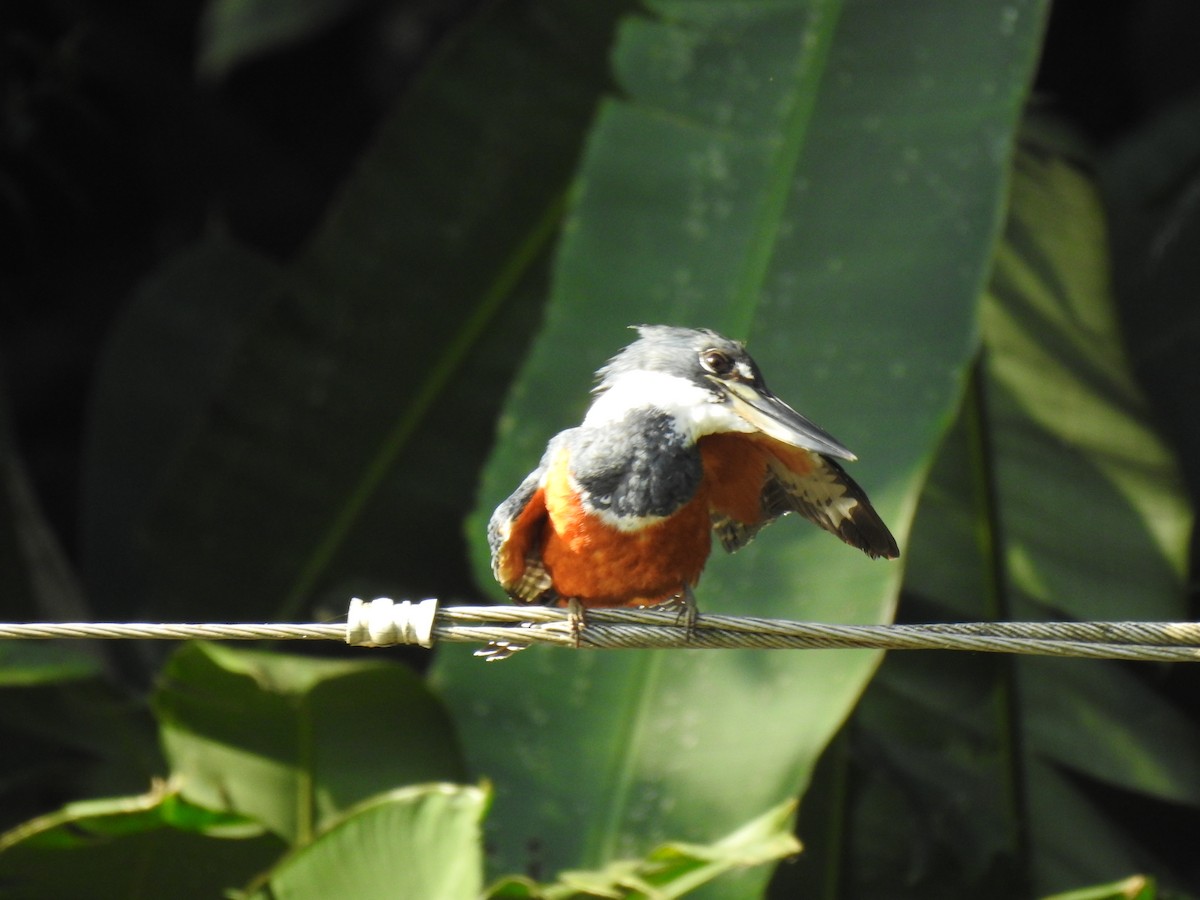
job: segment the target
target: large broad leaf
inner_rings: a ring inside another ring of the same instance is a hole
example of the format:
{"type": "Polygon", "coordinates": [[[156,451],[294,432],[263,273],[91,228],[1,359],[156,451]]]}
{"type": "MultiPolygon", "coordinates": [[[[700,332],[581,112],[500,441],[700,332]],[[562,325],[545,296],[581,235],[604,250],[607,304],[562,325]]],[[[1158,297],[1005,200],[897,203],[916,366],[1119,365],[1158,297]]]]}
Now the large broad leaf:
{"type": "MultiPolygon", "coordinates": [[[[1007,613],[1014,618],[1036,617],[1185,619],[1183,581],[1192,520],[1176,461],[1152,428],[1117,341],[1104,261],[1103,217],[1091,186],[1063,163],[1030,161],[1014,196],[1014,214],[1004,255],[999,258],[984,328],[990,350],[988,414],[1002,424],[994,430],[999,535],[1007,613]],[[1029,473],[1055,460],[1070,466],[1075,477],[1039,491],[1029,473]],[[1088,534],[1071,533],[1086,522],[1088,534]]],[[[1088,776],[1125,790],[1200,809],[1200,729],[1152,692],[1148,683],[1116,664],[1072,665],[1062,661],[1026,660],[1018,668],[1013,686],[1024,713],[1022,797],[1032,835],[1030,869],[1038,889],[1060,889],[1142,868],[1139,854],[1124,837],[1123,827],[1083,797],[1068,806],[1066,799],[1080,790],[1064,773],[1088,776]],[[1094,853],[1102,841],[1122,845],[1123,853],[1094,853]]]]}
{"type": "Polygon", "coordinates": [[[282,848],[281,842],[246,820],[196,807],[169,790],[156,789],[144,795],[78,802],[0,835],[0,880],[5,898],[87,897],[92,898],[211,898],[244,881],[276,857],[282,848]]]}
{"type": "Polygon", "coordinates": [[[391,900],[395,898],[438,898],[442,900],[477,900],[483,883],[483,851],[481,822],[489,797],[481,788],[444,784],[415,786],[373,797],[345,813],[310,844],[293,852],[263,877],[250,897],[266,900],[320,900],[339,896],[359,900],[391,900]]]}
{"type": "Polygon", "coordinates": [[[254,818],[292,843],[307,843],[322,824],[364,798],[399,785],[461,778],[463,774],[455,737],[443,710],[416,676],[403,666],[372,661],[340,662],[252,651],[239,651],[217,645],[191,644],[178,651],[164,671],[162,685],[155,698],[165,752],[186,798],[200,804],[254,818]]]}
{"type": "MultiPolygon", "coordinates": [[[[105,345],[92,396],[88,445],[85,457],[83,516],[84,571],[94,603],[114,622],[144,614],[147,600],[147,520],[159,497],[163,478],[180,446],[187,445],[237,357],[240,340],[285,289],[280,267],[228,238],[213,235],[177,253],[139,286],[105,345]]],[[[159,608],[169,605],[156,599],[159,608]]]]}
{"type": "Polygon", "coordinates": [[[541,302],[544,259],[562,208],[562,198],[597,96],[607,87],[606,54],[614,19],[626,4],[516,0],[487,8],[447,45],[390,116],[303,254],[281,270],[223,241],[211,241],[172,264],[137,298],[108,355],[88,469],[88,529],[92,566],[111,571],[116,598],[125,590],[152,598],[157,618],[241,619],[295,614],[328,594],[343,608],[351,593],[408,592],[462,597],[472,591],[460,531],[506,382],[532,333],[541,302]],[[138,403],[148,399],[166,415],[149,421],[138,403]],[[126,503],[106,503],[125,485],[135,489],[126,503]],[[140,434],[145,425],[152,447],[129,446],[140,434]]]}
{"type": "MultiPolygon", "coordinates": [[[[901,537],[934,446],[955,405],[975,346],[977,304],[1001,211],[1011,133],[1037,48],[1044,4],[962,5],[953,13],[920,5],[798,0],[767,5],[652,3],[653,17],[626,20],[614,56],[625,99],[605,104],[591,135],[557,264],[549,318],[501,422],[501,447],[489,466],[472,529],[481,581],[489,579],[481,538],[485,516],[536,462],[549,435],[579,419],[591,370],[629,338],[628,324],[651,321],[704,325],[747,339],[776,392],[842,438],[863,460],[852,468],[901,537]]],[[[493,840],[501,868],[593,866],[667,839],[709,840],[804,787],[819,751],[847,713],[878,659],[871,653],[638,652],[585,655],[535,649],[486,670],[464,653],[444,653],[436,679],[456,711],[472,764],[498,784],[493,840]]],[[[805,524],[786,520],[736,557],[713,559],[698,594],[701,609],[851,622],[881,621],[890,617],[900,567],[871,561],[805,524]]],[[[725,885],[740,896],[762,885],[762,872],[725,885]]]]}
{"type": "MultiPolygon", "coordinates": [[[[1059,158],[1026,152],[1017,168],[1009,226],[999,255],[984,318],[985,353],[977,383],[939,457],[916,518],[906,582],[915,616],[954,619],[1183,619],[1183,578],[1190,521],[1177,465],[1154,430],[1124,358],[1109,290],[1103,214],[1090,181],[1059,158]]],[[[1112,796],[1137,797],[1142,807],[1200,811],[1200,728],[1156,692],[1147,672],[1106,662],[900,654],[888,659],[865,699],[852,733],[857,763],[850,844],[841,851],[852,896],[958,897],[1032,895],[1112,878],[1137,869],[1171,873],[1158,848],[1144,844],[1130,802],[1112,806],[1112,796]]]]}
{"type": "Polygon", "coordinates": [[[1165,433],[1178,446],[1193,497],[1200,493],[1200,417],[1194,416],[1195,398],[1200,392],[1200,366],[1196,365],[1200,332],[1200,304],[1196,303],[1196,284],[1200,282],[1200,255],[1193,251],[1200,240],[1200,205],[1195,201],[1200,189],[1200,129],[1195,128],[1200,111],[1200,97],[1191,92],[1104,154],[1100,161],[1101,184],[1111,216],[1114,275],[1131,362],[1156,406],[1165,433]]]}

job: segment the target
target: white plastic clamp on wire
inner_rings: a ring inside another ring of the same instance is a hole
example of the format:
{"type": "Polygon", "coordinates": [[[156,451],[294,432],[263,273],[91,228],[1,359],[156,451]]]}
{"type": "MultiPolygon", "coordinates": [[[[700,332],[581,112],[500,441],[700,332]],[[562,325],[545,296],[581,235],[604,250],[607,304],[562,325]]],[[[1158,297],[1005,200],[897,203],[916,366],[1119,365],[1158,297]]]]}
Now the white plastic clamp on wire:
{"type": "Polygon", "coordinates": [[[417,644],[429,649],[433,644],[433,631],[438,605],[437,599],[429,599],[414,603],[410,601],[395,602],[389,598],[380,597],[368,602],[355,597],[350,601],[346,631],[346,642],[352,646],[377,647],[399,644],[417,644]]]}

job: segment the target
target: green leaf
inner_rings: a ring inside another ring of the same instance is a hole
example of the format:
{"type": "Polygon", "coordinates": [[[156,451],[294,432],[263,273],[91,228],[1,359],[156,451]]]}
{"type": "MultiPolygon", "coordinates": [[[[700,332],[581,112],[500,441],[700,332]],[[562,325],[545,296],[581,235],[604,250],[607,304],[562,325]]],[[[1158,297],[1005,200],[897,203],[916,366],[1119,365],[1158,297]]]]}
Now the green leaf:
{"type": "Polygon", "coordinates": [[[420,680],[404,667],[382,663],[320,660],[192,643],[179,650],[166,667],[155,699],[163,743],[174,777],[180,778],[184,797],[198,804],[252,817],[292,843],[307,843],[323,823],[363,798],[403,783],[462,778],[463,770],[452,728],[439,704],[425,690],[420,680]]]}
{"type": "Polygon", "coordinates": [[[1071,890],[1044,897],[1043,900],[1155,900],[1159,895],[1154,880],[1142,875],[1134,875],[1114,882],[1071,890]]]}
{"type": "Polygon", "coordinates": [[[790,831],[796,803],[789,800],[710,845],[667,843],[653,850],[645,859],[617,860],[596,871],[569,870],[560,873],[555,883],[538,885],[525,878],[509,877],[492,886],[486,894],[490,898],[536,897],[545,900],[583,896],[666,900],[686,895],[724,873],[777,861],[800,852],[800,845],[790,831]]]}
{"type": "Polygon", "coordinates": [[[206,898],[221,895],[222,891],[247,879],[277,855],[281,848],[279,841],[244,819],[195,807],[169,789],[157,788],[144,795],[71,803],[58,811],[23,824],[0,836],[0,881],[8,898],[44,898],[48,897],[129,898],[153,897],[206,898]]]}
{"type": "Polygon", "coordinates": [[[137,791],[164,769],[151,718],[143,704],[101,678],[60,682],[52,681],[0,689],[0,753],[4,774],[0,784],[0,829],[43,811],[61,798],[103,796],[137,791]]]}
{"type": "Polygon", "coordinates": [[[0,688],[82,680],[96,675],[100,667],[99,660],[84,647],[73,641],[46,642],[12,640],[0,645],[0,688]]]}
{"type": "MultiPolygon", "coordinates": [[[[747,339],[776,392],[844,440],[863,460],[851,470],[901,537],[938,437],[951,415],[974,349],[977,305],[1002,208],[1009,142],[1038,44],[1045,4],[974,5],[951,16],[911,5],[814,2],[739,5],[663,3],[624,23],[614,57],[625,98],[605,103],[590,136],[559,254],[547,323],[510,399],[471,528],[480,582],[490,580],[482,538],[485,517],[535,464],[549,435],[578,421],[591,371],[629,338],[625,326],[646,321],[708,326],[747,339]]],[[[442,652],[434,674],[458,717],[472,766],[498,784],[494,822],[498,866],[523,870],[530,844],[544,866],[599,865],[673,836],[702,842],[804,788],[820,750],[845,717],[879,658],[874,653],[648,652],[584,655],[534,649],[486,670],[464,653],[442,652]]],[[[698,593],[701,609],[860,623],[889,618],[901,568],[870,561],[806,525],[787,520],[733,558],[713,558],[698,593]]]]}
{"type": "Polygon", "coordinates": [[[1186,93],[1128,136],[1108,148],[1099,161],[1099,173],[1111,224],[1114,279],[1121,307],[1121,318],[1132,365],[1154,404],[1165,435],[1177,446],[1193,498],[1200,483],[1200,424],[1194,414],[1194,399],[1200,392],[1200,368],[1195,365],[1200,324],[1200,308],[1195,301],[1195,286],[1200,279],[1200,259],[1193,249],[1200,240],[1200,207],[1194,202],[1200,176],[1200,135],[1194,125],[1200,112],[1200,97],[1186,93]]]}
{"type": "Polygon", "coordinates": [[[365,0],[207,0],[202,21],[202,36],[197,65],[200,75],[219,79],[245,61],[310,37],[365,4],[365,0]]]}
{"type": "Polygon", "coordinates": [[[313,239],[284,273],[285,288],[236,334],[234,357],[156,482],[155,505],[143,537],[160,612],[244,619],[250,614],[290,617],[325,600],[343,608],[350,596],[394,593],[468,597],[474,589],[463,562],[461,520],[474,492],[474,476],[488,448],[495,408],[532,332],[543,296],[544,259],[561,213],[563,193],[597,95],[608,84],[604,66],[613,19],[625,4],[522,0],[487,6],[452,39],[388,118],[313,239]]]}
{"type": "Polygon", "coordinates": [[[89,435],[84,459],[83,538],[84,571],[96,605],[115,621],[144,615],[152,602],[162,611],[171,605],[160,596],[148,596],[146,531],[150,514],[180,450],[189,443],[237,357],[245,333],[285,288],[280,267],[228,238],[214,234],[175,254],[138,287],[105,345],[94,388],[89,435]]]}
{"type": "MultiPolygon", "coordinates": [[[[989,349],[988,415],[992,418],[1000,536],[1008,607],[1015,618],[1049,614],[1079,618],[1186,618],[1183,577],[1192,521],[1176,460],[1149,424],[1147,405],[1134,385],[1118,338],[1106,270],[1103,213],[1091,182],[1062,161],[1026,155],[1015,186],[1009,238],[998,260],[985,328],[989,349]]],[[[1062,661],[1026,660],[1018,668],[1015,689],[1022,706],[1026,768],[1042,760],[1134,792],[1200,808],[1200,729],[1127,668],[1101,663],[1065,666],[1062,661]]],[[[1026,786],[1025,804],[1032,822],[1045,837],[1033,846],[1034,883],[1045,890],[1115,876],[1138,866],[1131,852],[1123,867],[1112,855],[1069,853],[1088,814],[1103,819],[1099,810],[1083,810],[1074,818],[1063,818],[1047,793],[1026,786]]]]}
{"type": "Polygon", "coordinates": [[[352,897],[356,900],[391,900],[398,897],[476,900],[482,887],[482,857],[481,822],[488,800],[487,792],[477,787],[442,784],[410,787],[374,797],[349,810],[306,847],[295,850],[267,874],[251,896],[263,900],[323,900],[335,897],[352,897]]]}
{"type": "Polygon", "coordinates": [[[1181,481],[1175,458],[1150,424],[1145,402],[1133,379],[1119,339],[1106,262],[1103,212],[1093,186],[1065,162],[1024,154],[1014,186],[1009,232],[997,259],[983,324],[988,352],[990,414],[1004,422],[994,429],[996,477],[1007,493],[1001,514],[1015,520],[1004,540],[1009,572],[1023,596],[1079,619],[1081,603],[1093,618],[1122,618],[1131,609],[1126,585],[1143,585],[1140,614],[1151,619],[1180,614],[1180,587],[1192,517],[1180,495],[1181,481]],[[1065,466],[1074,463],[1077,476],[1045,486],[1028,477],[1039,461],[1032,453],[1065,466]],[[1085,510],[1104,518],[1082,539],[1046,512],[1085,510]],[[1121,560],[1121,565],[1088,565],[1097,559],[1121,560]]]}
{"type": "MultiPolygon", "coordinates": [[[[1157,433],[1124,357],[1109,287],[1103,211],[1091,180],[1062,159],[1040,150],[1022,154],[1017,163],[1006,238],[998,254],[984,317],[985,350],[976,385],[936,463],[916,519],[906,579],[916,617],[938,619],[1186,619],[1183,576],[1191,522],[1176,462],[1157,433]]],[[[845,871],[853,873],[853,896],[869,897],[904,876],[912,897],[1000,897],[1065,889],[1164,862],[1135,836],[1136,826],[1097,796],[1096,786],[1200,813],[1200,728],[1157,690],[1147,673],[1126,665],[1094,661],[897,653],[886,661],[862,705],[852,736],[860,760],[845,871]]]]}

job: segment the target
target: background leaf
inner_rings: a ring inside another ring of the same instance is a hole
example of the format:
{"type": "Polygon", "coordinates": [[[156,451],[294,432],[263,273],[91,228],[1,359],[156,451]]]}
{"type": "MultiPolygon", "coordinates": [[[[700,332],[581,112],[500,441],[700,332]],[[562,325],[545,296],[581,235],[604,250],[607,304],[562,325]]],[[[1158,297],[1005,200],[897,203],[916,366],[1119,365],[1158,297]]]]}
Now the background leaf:
{"type": "Polygon", "coordinates": [[[73,799],[130,793],[144,789],[151,777],[164,772],[153,721],[142,703],[102,679],[70,679],[0,689],[0,763],[3,767],[3,801],[0,805],[0,828],[8,828],[27,818],[73,799]]]}
{"type": "Polygon", "coordinates": [[[202,32],[203,38],[197,63],[200,74],[210,77],[222,77],[241,63],[319,33],[331,23],[364,5],[364,0],[214,0],[208,0],[204,10],[202,32]]]}
{"type": "Polygon", "coordinates": [[[0,837],[0,880],[4,882],[6,898],[74,897],[131,898],[171,896],[183,898],[212,897],[247,878],[279,853],[279,841],[239,818],[220,815],[193,806],[167,790],[157,790],[145,795],[75,803],[0,837]]]}
{"type": "Polygon", "coordinates": [[[1045,900],[1154,900],[1160,895],[1153,880],[1140,875],[1134,875],[1116,882],[1071,890],[1045,898],[1045,900]]]}
{"type": "Polygon", "coordinates": [[[323,823],[363,798],[400,784],[461,778],[462,768],[451,724],[417,677],[403,667],[375,662],[340,662],[226,648],[219,645],[188,644],[168,664],[155,700],[165,751],[186,798],[206,807],[252,816],[292,843],[307,843],[323,823]]]}
{"type": "Polygon", "coordinates": [[[1200,234],[1200,136],[1194,126],[1200,101],[1193,93],[1176,97],[1145,125],[1110,148],[1099,160],[1099,175],[1109,211],[1112,235],[1114,279],[1122,300],[1121,321],[1133,368],[1152,397],[1161,429],[1179,449],[1193,498],[1200,489],[1200,475],[1195,461],[1200,458],[1200,431],[1187,400],[1200,390],[1200,367],[1195,366],[1194,340],[1200,333],[1200,310],[1190,287],[1200,276],[1200,263],[1191,251],[1200,234]]]}
{"type": "MultiPolygon", "coordinates": [[[[764,7],[655,3],[654,16],[625,21],[614,59],[627,99],[605,103],[591,134],[555,269],[554,292],[546,323],[501,422],[501,447],[488,468],[472,532],[535,463],[549,434],[578,420],[589,372],[629,338],[624,326],[646,320],[706,326],[747,339],[775,391],[846,441],[864,460],[852,470],[902,537],[933,446],[956,400],[973,347],[976,306],[1004,193],[1007,145],[1039,35],[1043,6],[1035,3],[961,13],[948,35],[945,17],[877,5],[798,2],[764,7]]],[[[819,752],[847,713],[878,658],[873,653],[636,653],[586,656],[532,650],[486,672],[464,653],[442,652],[435,681],[456,712],[472,766],[497,782],[494,840],[501,869],[592,865],[671,837],[700,842],[803,789],[819,752]]],[[[813,529],[784,522],[733,559],[713,559],[698,593],[701,609],[840,621],[880,621],[890,616],[899,567],[872,563],[813,529]]],[[[753,893],[761,872],[722,887],[731,896],[753,893]]],[[[489,577],[480,551],[479,578],[489,577]]]]}
{"type": "MultiPolygon", "coordinates": [[[[983,317],[985,353],[978,384],[944,446],[917,514],[906,582],[916,616],[935,619],[1185,619],[1182,577],[1191,521],[1175,459],[1150,426],[1147,405],[1131,379],[1119,340],[1106,268],[1103,214],[1091,182],[1063,159],[1040,150],[1019,157],[1008,224],[983,317]]],[[[973,659],[955,655],[897,654],[884,664],[851,730],[855,753],[852,842],[843,861],[856,896],[869,896],[905,877],[912,896],[960,896],[965,884],[975,894],[998,897],[1048,892],[1112,878],[1146,865],[1166,872],[1165,862],[1129,839],[1131,824],[1119,809],[1096,803],[1092,784],[1200,810],[1200,729],[1154,689],[1154,677],[1144,670],[1107,662],[1027,658],[973,659]]]]}
{"type": "MultiPolygon", "coordinates": [[[[482,12],[455,40],[390,116],[316,233],[256,315],[243,322],[218,384],[155,476],[154,507],[145,517],[146,569],[159,610],[205,608],[210,616],[244,618],[250,610],[287,618],[321,603],[327,593],[341,608],[351,594],[468,595],[474,590],[462,563],[461,513],[473,491],[471,478],[488,446],[492,412],[525,345],[540,302],[541,263],[560,213],[561,196],[598,91],[607,83],[604,65],[609,29],[621,5],[530,2],[482,12]]],[[[141,365],[132,357],[110,367],[141,365]]]]}
{"type": "Polygon", "coordinates": [[[96,598],[115,618],[141,615],[148,603],[161,601],[147,595],[147,551],[149,519],[175,457],[203,425],[205,414],[238,356],[240,341],[284,290],[283,270],[260,254],[227,237],[214,235],[178,252],[140,286],[108,340],[95,382],[84,486],[83,552],[86,577],[96,598]]]}
{"type": "Polygon", "coordinates": [[[402,897],[435,897],[447,900],[472,900],[480,895],[482,884],[481,820],[487,803],[487,793],[479,788],[451,785],[429,785],[402,789],[368,800],[348,812],[312,843],[290,854],[265,877],[265,885],[251,896],[265,900],[277,898],[323,898],[343,896],[367,900],[402,897]]]}
{"type": "Polygon", "coordinates": [[[557,882],[539,885],[526,878],[514,876],[503,879],[487,889],[487,897],[497,900],[501,898],[537,898],[541,900],[563,900],[574,897],[650,897],[660,900],[685,896],[723,874],[743,868],[762,865],[798,853],[801,847],[789,830],[796,803],[788,800],[709,845],[670,843],[654,849],[643,859],[612,860],[601,869],[589,871],[569,870],[562,872],[557,882]]]}

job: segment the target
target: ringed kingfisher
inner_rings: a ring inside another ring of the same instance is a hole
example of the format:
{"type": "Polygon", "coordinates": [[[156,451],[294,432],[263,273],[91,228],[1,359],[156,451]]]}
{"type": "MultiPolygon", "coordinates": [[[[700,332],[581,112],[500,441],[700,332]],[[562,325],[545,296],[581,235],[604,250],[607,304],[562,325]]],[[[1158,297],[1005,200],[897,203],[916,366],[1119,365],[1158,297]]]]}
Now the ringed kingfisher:
{"type": "Polygon", "coordinates": [[[685,610],[690,625],[697,615],[693,592],[710,553],[713,531],[726,551],[735,552],[778,517],[795,512],[873,557],[896,558],[897,543],[861,489],[836,461],[857,458],[844,445],[772,394],[744,345],[706,329],[641,325],[638,338],[598,370],[595,397],[580,426],[563,431],[551,439],[538,466],[494,512],[487,527],[494,575],[514,601],[570,606],[579,629],[586,608],[672,604],[685,610]]]}

